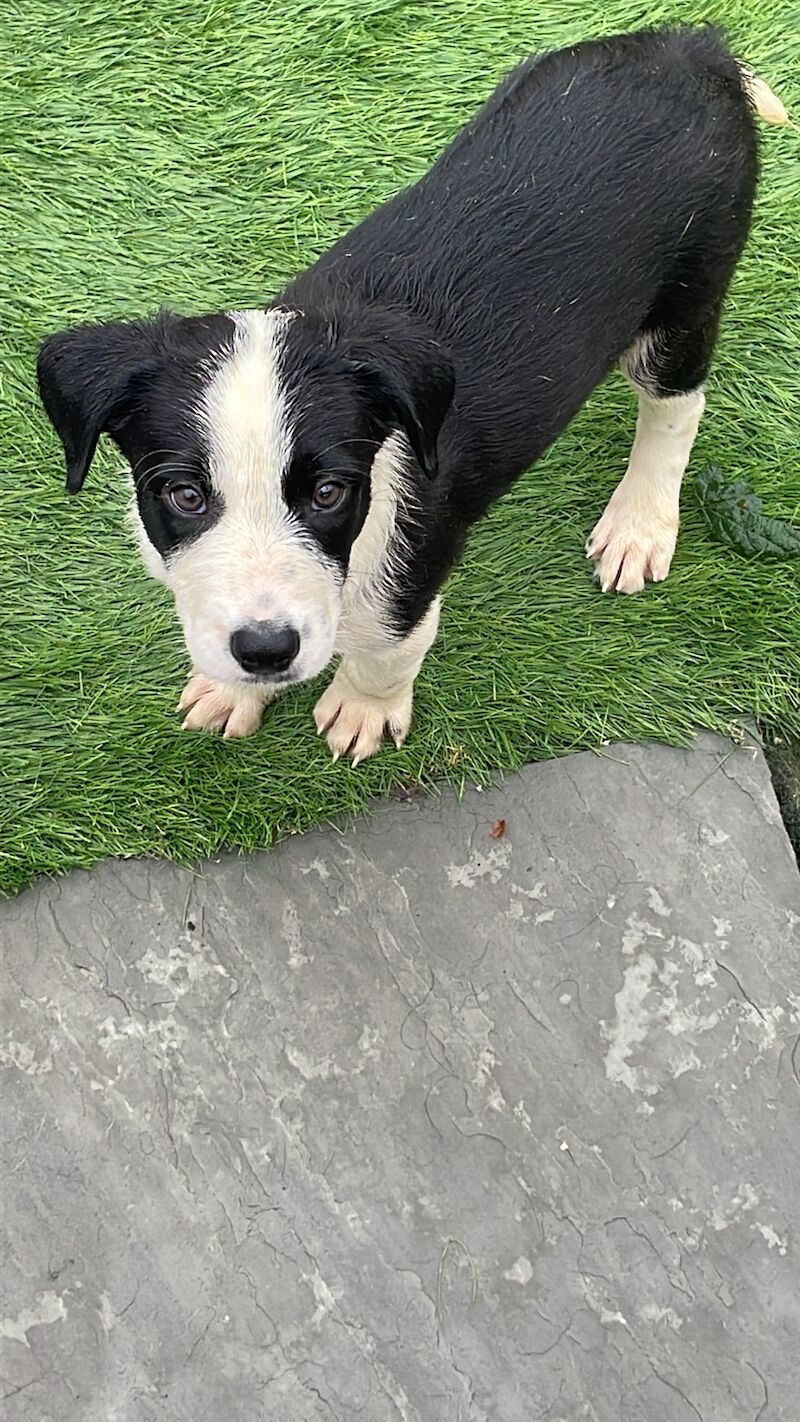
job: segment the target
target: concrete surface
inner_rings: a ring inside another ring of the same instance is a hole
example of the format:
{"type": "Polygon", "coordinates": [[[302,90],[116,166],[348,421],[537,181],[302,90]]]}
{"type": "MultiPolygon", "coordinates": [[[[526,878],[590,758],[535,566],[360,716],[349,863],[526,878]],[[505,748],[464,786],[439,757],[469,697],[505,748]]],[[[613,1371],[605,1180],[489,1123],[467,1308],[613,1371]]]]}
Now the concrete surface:
{"type": "Polygon", "coordinates": [[[161,864],[117,864],[41,887],[3,906],[3,1295],[0,1327],[6,1422],[496,1422],[773,1422],[800,1417],[800,1046],[800,881],[760,754],[704,738],[691,753],[628,746],[534,767],[492,792],[385,806],[352,830],[314,834],[261,856],[206,865],[198,875],[161,864]]]}

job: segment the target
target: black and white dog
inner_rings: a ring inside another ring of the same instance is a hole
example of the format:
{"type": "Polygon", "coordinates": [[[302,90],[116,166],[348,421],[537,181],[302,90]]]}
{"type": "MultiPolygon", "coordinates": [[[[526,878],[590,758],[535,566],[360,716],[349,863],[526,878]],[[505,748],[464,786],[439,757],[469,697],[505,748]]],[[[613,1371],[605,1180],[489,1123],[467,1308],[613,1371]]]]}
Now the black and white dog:
{"type": "Polygon", "coordinates": [[[187,725],[242,737],[258,728],[266,702],[281,688],[316,676],[337,652],[342,660],[314,715],[333,752],[361,760],[377,751],[386,731],[400,744],[411,726],[413,682],[437,632],[440,591],[472,524],[555,439],[617,360],[638,397],[638,424],[627,471],[587,543],[601,587],[631,594],[668,575],[679,523],[679,491],[704,404],[703,390],[725,293],[746,238],[758,171],[754,113],[780,123],[787,116],[768,88],[734,60],[713,28],[635,32],[527,60],[511,74],[421,180],[383,205],[294,280],[268,308],[186,318],[163,312],[151,320],[79,326],[47,339],[37,363],[41,397],[66,450],[68,490],[80,490],[102,431],[111,435],[131,467],[141,548],[148,568],[173,591],[194,670],[179,704],[187,725]]]}

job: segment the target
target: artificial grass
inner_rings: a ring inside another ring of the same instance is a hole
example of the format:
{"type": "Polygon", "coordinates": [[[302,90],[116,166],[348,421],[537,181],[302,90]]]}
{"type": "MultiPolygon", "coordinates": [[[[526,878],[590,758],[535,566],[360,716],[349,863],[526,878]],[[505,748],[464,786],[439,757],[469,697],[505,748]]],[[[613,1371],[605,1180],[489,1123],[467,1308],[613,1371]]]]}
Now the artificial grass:
{"type": "MultiPolygon", "coordinates": [[[[0,213],[1,471],[0,486],[0,889],[12,891],[37,872],[56,874],[106,855],[164,854],[187,860],[227,846],[249,849],[359,806],[398,782],[483,779],[499,768],[619,738],[685,739],[697,725],[725,729],[743,715],[800,734],[800,562],[746,561],[710,539],[687,480],[679,550],[668,582],[631,599],[598,594],[581,545],[623,470],[633,433],[634,406],[620,379],[609,380],[562,439],[479,529],[447,593],[442,633],[418,680],[415,728],[407,744],[353,770],[315,739],[310,711],[320,686],[304,688],[275,703],[255,739],[235,744],[182,733],[172,713],[186,669],[180,634],[165,593],[144,576],[125,527],[126,484],[113,451],[105,449],[79,501],[62,492],[61,454],[34,397],[33,364],[40,336],[75,320],[141,314],[164,302],[186,312],[258,304],[371,206],[420,174],[507,68],[525,53],[648,22],[713,19],[726,25],[731,43],[796,111],[800,111],[800,41],[795,0],[635,5],[624,0],[469,0],[394,3],[390,0],[65,0],[5,7],[0,40],[0,213]]],[[[800,136],[795,128],[763,132],[763,175],[753,237],[731,294],[692,470],[713,458],[730,477],[745,476],[773,515],[800,518],[800,223],[800,136]]]]}

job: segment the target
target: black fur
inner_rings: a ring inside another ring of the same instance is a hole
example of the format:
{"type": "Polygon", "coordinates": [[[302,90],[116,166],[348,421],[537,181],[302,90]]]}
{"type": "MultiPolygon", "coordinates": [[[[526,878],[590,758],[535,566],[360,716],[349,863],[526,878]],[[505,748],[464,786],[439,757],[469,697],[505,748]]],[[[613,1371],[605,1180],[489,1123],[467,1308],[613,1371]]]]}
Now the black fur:
{"type": "Polygon", "coordinates": [[[401,528],[408,552],[397,582],[394,613],[398,632],[414,627],[457,558],[471,523],[547,448],[638,334],[658,331],[656,387],[664,393],[694,389],[705,377],[713,348],[722,300],[747,235],[757,175],[756,128],[737,65],[716,31],[708,27],[638,33],[585,43],[523,63],[505,81],[422,179],[375,211],[283,290],[279,304],[327,314],[342,332],[370,329],[373,348],[383,328],[403,363],[411,364],[424,339],[453,368],[455,394],[438,436],[439,479],[416,487],[418,507],[401,528]],[[415,332],[407,347],[403,331],[415,332]]]}
{"type": "Polygon", "coordinates": [[[362,527],[370,504],[370,469],[380,444],[398,427],[404,430],[425,480],[434,479],[438,472],[436,448],[438,433],[452,395],[452,370],[426,335],[418,336],[406,328],[393,329],[390,315],[383,312],[381,330],[371,320],[372,313],[362,313],[360,321],[341,329],[337,318],[313,311],[296,314],[285,330],[281,364],[281,381],[291,394],[293,447],[284,487],[287,502],[322,548],[346,573],[351,547],[362,527]],[[315,514],[311,501],[314,484],[326,476],[343,484],[348,495],[337,513],[315,514]]]}
{"type": "MultiPolygon", "coordinates": [[[[405,431],[412,453],[413,501],[401,511],[392,618],[400,636],[415,626],[459,555],[470,526],[551,443],[624,351],[642,334],[655,334],[643,378],[656,394],[691,390],[705,378],[728,283],[747,236],[757,173],[755,124],[736,63],[715,30],[707,28],[645,32],[590,42],[525,62],[509,76],[420,181],[382,206],[286,287],[274,303],[303,313],[288,325],[283,374],[297,418],[295,449],[285,494],[324,549],[344,567],[369,505],[368,470],[377,445],[396,427],[405,431]],[[335,468],[350,490],[339,519],[316,520],[308,505],[315,476],[335,468]]],[[[230,322],[223,316],[183,320],[165,316],[154,322],[79,329],[51,339],[40,352],[39,375],[43,401],[66,447],[69,488],[80,488],[101,430],[110,432],[134,467],[145,526],[157,547],[167,551],[188,532],[166,516],[158,491],[172,461],[186,463],[203,480],[203,444],[186,413],[207,361],[230,341],[230,322]]]]}
{"type": "Polygon", "coordinates": [[[230,348],[234,324],[224,315],[182,318],[165,311],[150,320],[82,325],[46,339],[38,358],[38,383],[43,404],[65,447],[68,491],[80,492],[102,432],[110,434],[131,466],[141,517],[151,541],[162,555],[208,529],[221,512],[221,503],[210,484],[202,437],[192,410],[208,378],[208,368],[230,348]],[[162,496],[169,484],[180,484],[188,478],[204,490],[209,505],[206,517],[186,519],[169,507],[162,496]]]}

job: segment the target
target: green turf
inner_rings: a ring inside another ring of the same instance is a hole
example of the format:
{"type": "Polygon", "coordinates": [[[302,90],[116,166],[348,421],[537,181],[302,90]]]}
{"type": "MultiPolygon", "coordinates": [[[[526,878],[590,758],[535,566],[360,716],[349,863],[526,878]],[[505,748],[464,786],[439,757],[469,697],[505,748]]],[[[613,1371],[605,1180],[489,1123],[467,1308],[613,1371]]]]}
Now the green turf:
{"type": "MultiPolygon", "coordinates": [[[[440,638],[419,679],[415,728],[407,744],[353,771],[314,738],[310,712],[319,687],[306,687],[274,706],[256,739],[233,744],[181,733],[172,712],[182,684],[185,655],[165,594],[141,572],[124,523],[125,483],[112,449],[103,452],[81,500],[68,501],[62,490],[61,454],[33,396],[32,366],[39,337],[73,320],[139,314],[166,302],[185,312],[262,303],[282,281],[382,198],[419,175],[511,63],[527,51],[668,18],[721,20],[737,50],[800,112],[800,44],[796,0],[729,0],[643,7],[621,0],[427,0],[146,0],[29,0],[4,6],[0,40],[0,343],[1,398],[0,887],[11,891],[37,872],[59,873],[107,854],[167,854],[188,859],[225,845],[250,848],[360,806],[395,783],[487,777],[493,770],[619,737],[683,739],[697,724],[723,728],[745,715],[800,733],[800,563],[747,562],[710,540],[688,480],[679,552],[668,582],[633,599],[599,595],[591,583],[581,544],[624,468],[635,412],[621,380],[611,380],[536,469],[476,532],[464,564],[449,586],[440,638]]],[[[764,130],[764,171],[753,238],[732,292],[693,469],[713,458],[728,476],[745,476],[773,515],[800,519],[800,296],[800,135],[796,129],[764,130]]]]}

